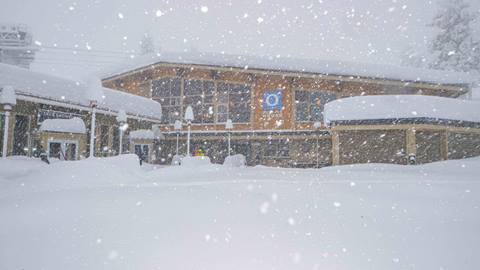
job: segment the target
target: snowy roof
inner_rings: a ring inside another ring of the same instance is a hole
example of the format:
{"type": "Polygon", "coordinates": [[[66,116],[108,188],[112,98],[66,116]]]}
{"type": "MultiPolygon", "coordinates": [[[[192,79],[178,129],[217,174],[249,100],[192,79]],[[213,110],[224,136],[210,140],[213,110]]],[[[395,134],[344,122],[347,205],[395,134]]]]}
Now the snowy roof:
{"type": "Polygon", "coordinates": [[[380,95],[376,96],[359,96],[340,99],[330,102],[325,105],[324,118],[326,123],[337,121],[368,120],[390,119],[427,118],[475,122],[480,122],[480,101],[474,101],[433,96],[415,95],[380,95]]]}
{"type": "Polygon", "coordinates": [[[5,85],[2,87],[0,87],[2,91],[0,93],[0,104],[5,104],[12,105],[12,106],[16,105],[16,97],[14,88],[10,85],[5,85]]]}
{"type": "Polygon", "coordinates": [[[180,53],[168,52],[161,53],[154,55],[146,55],[127,60],[125,63],[113,67],[109,70],[105,70],[99,75],[104,79],[159,63],[186,64],[191,64],[249,69],[283,71],[332,75],[363,77],[371,78],[433,83],[448,84],[469,84],[473,82],[472,76],[465,73],[451,72],[385,65],[361,63],[357,62],[319,60],[313,59],[298,59],[286,57],[246,56],[211,53],[202,53],[193,51],[180,53]]]}
{"type": "Polygon", "coordinates": [[[139,129],[141,130],[138,130],[130,131],[129,135],[130,139],[149,139],[153,140],[154,138],[154,132],[151,130],[139,129]]]}
{"type": "Polygon", "coordinates": [[[472,91],[472,99],[475,100],[480,100],[480,88],[473,88],[472,91]]]}
{"type": "MultiPolygon", "coordinates": [[[[88,108],[89,104],[85,93],[89,87],[85,83],[36,72],[26,69],[0,63],[0,85],[10,85],[14,87],[19,99],[28,99],[25,97],[34,97],[58,102],[66,104],[77,105],[88,108]]],[[[128,115],[160,121],[162,113],[161,106],[158,102],[146,98],[107,88],[103,88],[103,95],[102,100],[98,102],[98,109],[104,111],[117,112],[123,109],[128,115]]]]}
{"type": "Polygon", "coordinates": [[[75,117],[76,118],[68,119],[47,119],[43,121],[40,127],[40,131],[51,131],[55,132],[74,133],[85,134],[86,132],[86,128],[83,120],[79,118],[75,117]]]}

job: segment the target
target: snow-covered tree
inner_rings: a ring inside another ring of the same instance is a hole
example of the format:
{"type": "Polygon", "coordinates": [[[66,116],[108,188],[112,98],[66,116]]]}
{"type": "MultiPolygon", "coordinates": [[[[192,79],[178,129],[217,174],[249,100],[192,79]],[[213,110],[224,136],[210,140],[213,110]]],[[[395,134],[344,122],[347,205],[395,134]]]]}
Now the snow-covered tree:
{"type": "Polygon", "coordinates": [[[470,10],[470,5],[463,0],[442,0],[439,13],[433,19],[430,25],[438,30],[438,32],[431,42],[430,47],[431,59],[428,64],[431,68],[447,70],[464,71],[480,71],[480,43],[477,37],[474,36],[472,26],[477,16],[470,10]]]}
{"type": "Polygon", "coordinates": [[[155,50],[155,46],[153,38],[149,33],[144,33],[144,34],[141,41],[140,42],[140,53],[143,55],[154,53],[156,49],[155,50]]]}

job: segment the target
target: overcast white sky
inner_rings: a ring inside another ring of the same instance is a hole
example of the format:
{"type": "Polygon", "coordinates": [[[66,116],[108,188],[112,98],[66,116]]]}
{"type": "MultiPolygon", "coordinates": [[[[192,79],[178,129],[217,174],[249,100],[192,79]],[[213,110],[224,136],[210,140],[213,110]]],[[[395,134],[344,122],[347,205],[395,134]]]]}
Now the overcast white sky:
{"type": "MultiPolygon", "coordinates": [[[[32,68],[62,76],[80,78],[91,72],[128,59],[128,52],[138,52],[139,42],[143,34],[148,31],[154,37],[156,45],[165,51],[176,51],[193,48],[202,51],[224,52],[234,54],[265,54],[309,58],[332,59],[393,64],[399,64],[399,54],[409,45],[420,43],[433,32],[427,26],[437,9],[437,0],[327,0],[305,1],[283,0],[238,0],[223,1],[205,0],[201,1],[101,0],[62,1],[58,0],[1,0],[0,21],[26,23],[32,28],[35,40],[48,47],[71,48],[78,46],[81,50],[91,48],[91,52],[78,51],[75,55],[71,49],[47,49],[37,54],[38,59],[32,68]]],[[[480,1],[471,0],[474,10],[480,11],[480,1]]]]}

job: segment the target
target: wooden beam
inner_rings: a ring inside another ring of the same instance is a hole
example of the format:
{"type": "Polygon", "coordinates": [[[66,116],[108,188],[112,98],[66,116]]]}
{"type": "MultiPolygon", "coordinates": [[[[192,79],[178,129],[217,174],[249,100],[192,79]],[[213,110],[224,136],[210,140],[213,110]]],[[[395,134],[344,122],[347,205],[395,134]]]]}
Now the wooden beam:
{"type": "Polygon", "coordinates": [[[339,137],[339,133],[337,132],[332,132],[331,138],[332,140],[332,164],[333,166],[341,164],[340,163],[340,152],[339,137]]]}

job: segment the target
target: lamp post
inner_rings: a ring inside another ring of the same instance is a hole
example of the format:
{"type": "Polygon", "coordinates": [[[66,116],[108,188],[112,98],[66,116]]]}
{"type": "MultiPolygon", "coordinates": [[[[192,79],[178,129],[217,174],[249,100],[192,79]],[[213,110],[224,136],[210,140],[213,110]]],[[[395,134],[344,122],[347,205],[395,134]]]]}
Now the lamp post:
{"type": "Polygon", "coordinates": [[[128,128],[127,121],[127,116],[125,111],[123,110],[119,110],[116,119],[119,124],[119,154],[120,156],[123,152],[123,137],[124,131],[128,128]]]}
{"type": "Polygon", "coordinates": [[[5,86],[4,86],[0,95],[0,104],[3,105],[3,108],[5,112],[4,130],[3,143],[2,154],[2,158],[7,158],[8,146],[9,124],[10,113],[13,108],[16,104],[16,96],[14,88],[11,86],[7,85],[5,86]]]}
{"type": "Polygon", "coordinates": [[[231,148],[231,131],[233,128],[233,124],[231,119],[227,119],[226,123],[225,124],[225,128],[228,132],[228,156],[230,156],[231,148]]]}
{"type": "Polygon", "coordinates": [[[191,127],[191,123],[194,119],[194,115],[193,110],[191,106],[188,106],[186,109],[185,113],[185,117],[184,117],[187,122],[188,127],[187,140],[187,156],[190,156],[190,139],[191,127]]]}
{"type": "Polygon", "coordinates": [[[89,157],[94,157],[95,145],[95,136],[96,114],[96,109],[97,105],[103,98],[103,89],[101,81],[98,77],[91,77],[87,82],[87,88],[85,92],[86,98],[89,102],[89,106],[91,107],[92,111],[91,127],[90,134],[90,147],[89,149],[90,153],[89,157]]]}
{"type": "Polygon", "coordinates": [[[174,125],[174,129],[176,132],[176,154],[178,157],[179,145],[179,135],[182,128],[182,122],[179,120],[175,120],[174,125]]]}
{"type": "Polygon", "coordinates": [[[313,126],[316,132],[316,168],[320,167],[319,166],[319,135],[319,131],[322,125],[322,123],[320,122],[314,122],[313,126]]]}

